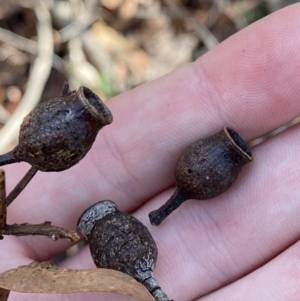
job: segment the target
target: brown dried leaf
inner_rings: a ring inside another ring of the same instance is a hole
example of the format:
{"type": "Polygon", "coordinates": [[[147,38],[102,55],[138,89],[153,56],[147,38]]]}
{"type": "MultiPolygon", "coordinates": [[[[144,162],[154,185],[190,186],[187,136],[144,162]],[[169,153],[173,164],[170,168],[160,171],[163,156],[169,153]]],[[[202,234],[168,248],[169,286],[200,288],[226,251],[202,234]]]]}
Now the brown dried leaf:
{"type": "Polygon", "coordinates": [[[154,301],[153,298],[145,287],[134,279],[126,274],[117,271],[105,269],[76,270],[57,267],[57,266],[49,262],[34,262],[29,265],[20,267],[0,273],[0,287],[8,290],[26,293],[43,293],[50,294],[55,293],[59,294],[66,293],[96,291],[117,293],[130,296],[140,301],[154,301]]]}

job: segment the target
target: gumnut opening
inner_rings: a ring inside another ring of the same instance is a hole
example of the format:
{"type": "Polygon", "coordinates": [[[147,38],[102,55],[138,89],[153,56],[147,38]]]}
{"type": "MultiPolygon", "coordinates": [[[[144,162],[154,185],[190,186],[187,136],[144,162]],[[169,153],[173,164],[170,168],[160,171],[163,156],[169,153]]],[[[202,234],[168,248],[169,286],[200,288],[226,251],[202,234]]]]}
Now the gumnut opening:
{"type": "Polygon", "coordinates": [[[117,206],[115,203],[109,200],[103,200],[94,204],[85,210],[79,218],[77,225],[77,231],[84,236],[85,239],[88,239],[93,228],[94,227],[97,220],[101,219],[107,215],[118,211],[117,206]]]}
{"type": "Polygon", "coordinates": [[[239,135],[238,133],[237,133],[233,130],[229,128],[225,127],[224,130],[224,131],[228,136],[229,139],[232,140],[233,145],[235,145],[245,156],[249,161],[252,161],[252,155],[251,151],[245,142],[239,135]]]}
{"type": "Polygon", "coordinates": [[[78,91],[76,96],[81,100],[86,108],[95,119],[101,123],[101,124],[106,125],[110,124],[113,120],[113,117],[110,111],[99,97],[87,87],[81,86],[78,91]]]}

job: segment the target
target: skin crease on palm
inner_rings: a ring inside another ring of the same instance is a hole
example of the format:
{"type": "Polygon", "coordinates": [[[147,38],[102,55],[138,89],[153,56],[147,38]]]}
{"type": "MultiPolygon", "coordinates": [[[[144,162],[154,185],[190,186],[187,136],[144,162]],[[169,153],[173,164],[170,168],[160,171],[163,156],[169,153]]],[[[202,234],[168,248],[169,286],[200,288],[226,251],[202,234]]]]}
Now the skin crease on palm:
{"type": "MultiPolygon", "coordinates": [[[[158,227],[151,226],[147,214],[162,205],[173,192],[175,181],[173,174],[178,156],[187,145],[196,140],[215,133],[225,126],[232,128],[248,141],[264,135],[300,115],[300,3],[279,11],[253,24],[222,43],[195,62],[185,66],[159,79],[118,96],[106,103],[114,115],[114,122],[102,130],[89,154],[77,165],[67,171],[56,173],[38,173],[29,185],[8,209],[8,223],[30,222],[35,223],[51,220],[54,225],[75,229],[77,220],[85,208],[102,199],[110,199],[116,202],[120,210],[132,213],[148,227],[158,245],[158,261],[154,274],[166,293],[176,301],[263,300],[299,300],[300,290],[300,221],[300,155],[299,151],[300,129],[299,124],[252,149],[254,161],[243,169],[238,179],[226,193],[210,201],[187,201],[172,214],[158,227]]],[[[70,246],[69,242],[62,240],[55,242],[43,237],[6,237],[1,241],[0,271],[27,264],[35,260],[41,261],[48,260],[70,246]]],[[[21,294],[12,292],[9,300],[87,300],[128,301],[133,299],[115,294],[101,293],[83,293],[60,295],[21,294]]],[[[61,263],[63,267],[84,269],[95,268],[87,247],[61,263]]],[[[8,193],[30,167],[24,163],[6,166],[8,193]]]]}

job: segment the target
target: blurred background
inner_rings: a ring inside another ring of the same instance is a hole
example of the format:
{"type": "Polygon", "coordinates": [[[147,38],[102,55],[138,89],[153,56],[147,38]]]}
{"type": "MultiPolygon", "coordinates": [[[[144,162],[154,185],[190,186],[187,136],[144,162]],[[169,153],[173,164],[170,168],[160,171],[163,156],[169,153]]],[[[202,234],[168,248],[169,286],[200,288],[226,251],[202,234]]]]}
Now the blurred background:
{"type": "Polygon", "coordinates": [[[248,0],[122,0],[45,0],[41,1],[25,0],[0,0],[0,153],[3,153],[17,144],[19,126],[23,119],[38,103],[58,96],[64,80],[70,81],[71,88],[76,89],[81,85],[87,86],[101,96],[104,100],[163,75],[182,65],[195,60],[216,45],[253,22],[283,7],[299,1],[275,0],[262,1],[248,0]]]}

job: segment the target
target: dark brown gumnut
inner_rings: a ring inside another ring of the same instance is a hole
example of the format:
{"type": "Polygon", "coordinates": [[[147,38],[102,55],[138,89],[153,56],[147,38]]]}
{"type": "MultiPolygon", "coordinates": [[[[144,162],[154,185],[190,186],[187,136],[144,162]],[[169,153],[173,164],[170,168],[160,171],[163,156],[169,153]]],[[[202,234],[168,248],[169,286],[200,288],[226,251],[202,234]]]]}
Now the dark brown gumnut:
{"type": "Polygon", "coordinates": [[[90,149],[94,141],[99,130],[106,125],[110,124],[113,118],[111,113],[99,97],[86,87],[80,87],[78,91],[74,91],[68,92],[68,85],[66,82],[62,89],[61,96],[50,100],[40,104],[30,113],[24,119],[20,129],[19,140],[18,146],[10,152],[0,157],[0,165],[23,161],[27,162],[37,169],[43,171],[61,171],[69,168],[78,163],[87,153],[90,149]]]}
{"type": "Polygon", "coordinates": [[[177,187],[174,193],[168,201],[157,210],[150,212],[149,217],[152,225],[159,225],[164,219],[184,202],[189,199],[205,200],[213,198],[225,192],[233,183],[237,178],[243,166],[252,161],[252,155],[250,150],[241,137],[233,130],[226,127],[223,130],[213,136],[202,139],[190,145],[181,155],[177,163],[175,174],[177,187]]]}
{"type": "Polygon", "coordinates": [[[116,270],[128,274],[143,284],[157,301],[172,301],[161,289],[158,284],[153,275],[153,270],[155,266],[157,258],[157,247],[153,238],[145,225],[132,216],[119,211],[115,203],[109,200],[105,200],[97,203],[86,209],[80,217],[77,224],[77,230],[88,240],[91,254],[95,264],[98,268],[103,268],[116,270]]]}

